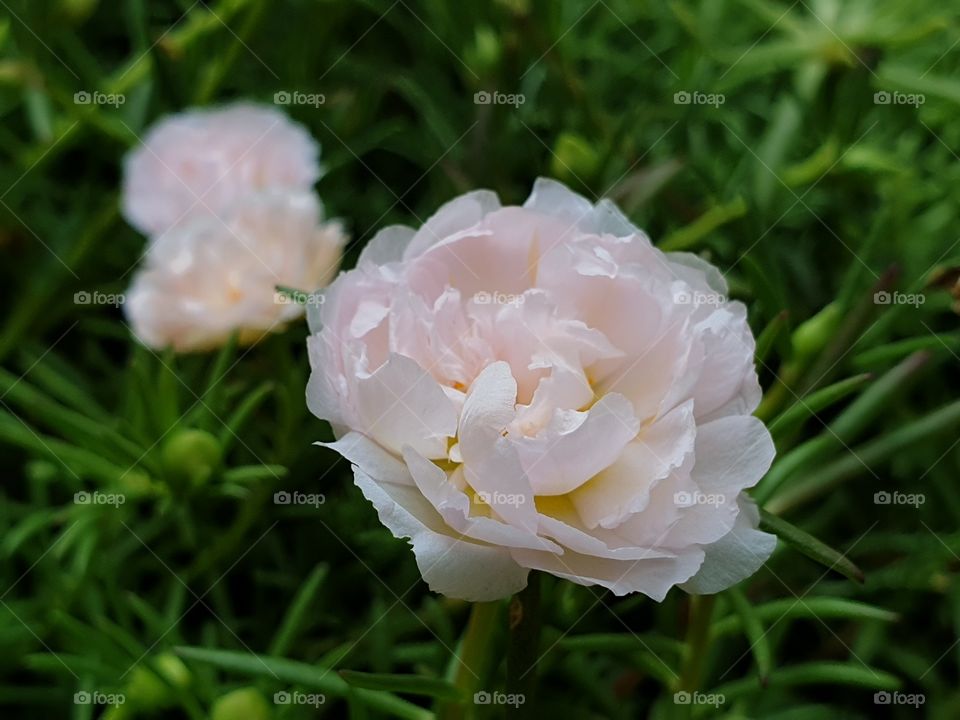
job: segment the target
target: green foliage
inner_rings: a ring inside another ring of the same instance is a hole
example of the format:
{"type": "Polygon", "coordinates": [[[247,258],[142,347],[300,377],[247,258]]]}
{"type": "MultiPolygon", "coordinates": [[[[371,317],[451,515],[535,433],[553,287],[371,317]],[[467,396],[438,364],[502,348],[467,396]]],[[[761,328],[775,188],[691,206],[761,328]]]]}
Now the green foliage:
{"type": "Polygon", "coordinates": [[[960,261],[959,11],[948,2],[890,0],[675,0],[671,2],[516,0],[453,3],[436,0],[218,0],[196,4],[186,0],[6,0],[0,8],[0,292],[0,447],[5,477],[0,513],[0,703],[4,717],[364,718],[499,717],[504,708],[460,702],[462,687],[505,688],[506,610],[498,604],[468,626],[468,606],[427,592],[406,544],[393,539],[351,483],[349,464],[310,443],[332,435],[303,405],[308,368],[301,324],[250,347],[231,343],[219,353],[173,357],[136,346],[117,305],[84,303],[79,293],[123,294],[144,242],[118,215],[121,159],[156,118],[189,106],[246,98],[268,102],[282,90],[324,95],[324,103],[285,108],[321,141],[327,173],[317,185],[328,215],[345,219],[352,235],[347,268],[373,233],[392,222],[417,225],[448,198],[476,187],[492,187],[507,202],[522,201],[536,175],[554,174],[591,199],[608,196],[664,247],[702,254],[720,267],[749,311],[766,395],[758,413],[774,428],[779,460],[754,493],[785,540],[765,568],[743,585],[700,605],[676,590],[660,605],[542,577],[542,634],[536,667],[538,713],[572,718],[694,718],[957,717],[960,616],[957,361],[956,269],[960,261]],[[475,635],[488,640],[494,656],[464,685],[452,655],[475,635]],[[127,703],[111,709],[72,701],[81,692],[124,693],[127,703]],[[924,695],[925,706],[875,705],[874,692],[924,695]],[[800,557],[795,545],[830,567],[863,570],[861,586],[800,557]],[[481,90],[524,96],[516,105],[474,104],[481,90]],[[721,705],[676,703],[675,691],[723,695],[721,705]],[[315,505],[278,504],[273,493],[296,490],[319,498],[315,505]],[[121,105],[77,102],[81,92],[124,97],[121,105]],[[275,693],[299,693],[317,703],[277,703],[275,693]]]}

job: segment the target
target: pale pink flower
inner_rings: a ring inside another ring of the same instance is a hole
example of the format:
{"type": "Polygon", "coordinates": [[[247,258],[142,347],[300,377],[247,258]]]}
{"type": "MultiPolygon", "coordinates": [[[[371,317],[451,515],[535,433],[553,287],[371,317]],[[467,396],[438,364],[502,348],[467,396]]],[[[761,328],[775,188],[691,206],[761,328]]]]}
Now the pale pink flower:
{"type": "Polygon", "coordinates": [[[191,110],[164,118],[148,131],[143,142],[125,158],[121,209],[128,222],[147,236],[156,236],[183,222],[202,215],[221,215],[243,195],[264,190],[302,191],[311,189],[320,176],[319,147],[307,131],[276,108],[248,103],[239,103],[225,107],[191,110]]]}
{"type": "Polygon", "coordinates": [[[338,222],[321,223],[321,206],[314,193],[266,192],[246,196],[225,214],[226,219],[202,216],[176,226],[154,241],[126,296],[124,308],[135,335],[146,345],[156,348],[171,347],[178,351],[205,350],[221,345],[234,331],[240,331],[240,342],[252,342],[304,313],[304,305],[275,290],[276,285],[308,291],[302,301],[319,303],[323,296],[312,292],[329,282],[337,270],[346,236],[338,222]]]}
{"type": "Polygon", "coordinates": [[[474,601],[497,599],[522,589],[532,568],[583,584],[605,586],[618,595],[638,591],[660,601],[674,584],[694,593],[715,593],[754,573],[772,552],[776,538],[757,530],[758,510],[742,491],[759,481],[771,464],[775,449],[765,425],[751,415],[761,396],[753,359],[755,344],[742,303],[726,301],[726,285],[718,269],[693,255],[662,253],[607,200],[594,205],[557,182],[540,179],[523,207],[502,207],[493,192],[475,191],[447,203],[418,231],[398,226],[383,229],[366,247],[356,269],[341,275],[325,292],[326,303],[308,311],[312,332],[308,345],[313,372],[306,392],[310,409],[331,423],[338,440],[330,445],[353,463],[355,481],[393,535],[410,539],[422,575],[434,591],[474,601]]]}

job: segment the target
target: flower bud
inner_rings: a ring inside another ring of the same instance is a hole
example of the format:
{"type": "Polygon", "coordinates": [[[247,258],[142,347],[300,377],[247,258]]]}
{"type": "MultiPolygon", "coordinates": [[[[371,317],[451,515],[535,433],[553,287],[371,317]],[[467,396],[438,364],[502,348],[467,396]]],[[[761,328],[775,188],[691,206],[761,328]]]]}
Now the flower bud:
{"type": "Polygon", "coordinates": [[[792,336],[792,342],[795,353],[800,356],[809,356],[814,354],[824,347],[836,330],[842,316],[841,310],[835,303],[831,303],[816,314],[797,327],[792,336]]]}
{"type": "Polygon", "coordinates": [[[476,29],[474,43],[466,50],[466,60],[469,66],[475,70],[479,76],[491,75],[499,64],[502,52],[500,40],[497,34],[487,26],[481,26],[476,29]]]}
{"type": "Polygon", "coordinates": [[[195,488],[204,485],[220,464],[221,458],[221,448],[216,438],[206,431],[194,429],[177,430],[165,443],[162,450],[162,461],[164,469],[175,483],[195,488]]]}
{"type": "Polygon", "coordinates": [[[558,136],[555,146],[551,163],[551,171],[553,175],[571,182],[587,180],[595,175],[599,164],[599,158],[594,148],[582,137],[573,133],[562,133],[558,136]]]}
{"type": "Polygon", "coordinates": [[[253,687],[245,687],[230,692],[218,698],[213,705],[211,713],[211,720],[269,720],[272,716],[272,709],[260,691],[253,687]]]}
{"type": "Polygon", "coordinates": [[[171,653],[162,653],[154,658],[149,664],[140,663],[130,672],[130,679],[125,692],[128,701],[136,707],[153,709],[173,706],[176,702],[173,693],[175,688],[186,688],[191,682],[190,671],[179,658],[171,653]]]}

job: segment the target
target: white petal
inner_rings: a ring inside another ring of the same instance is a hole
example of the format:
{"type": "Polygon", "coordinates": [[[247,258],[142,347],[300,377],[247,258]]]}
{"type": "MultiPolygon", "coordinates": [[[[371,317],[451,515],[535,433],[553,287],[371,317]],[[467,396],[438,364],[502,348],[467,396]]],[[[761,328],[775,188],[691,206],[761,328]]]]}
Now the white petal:
{"type": "Polygon", "coordinates": [[[537,518],[532,489],[525,474],[515,447],[502,433],[515,416],[516,383],[507,364],[501,361],[489,365],[476,378],[467,395],[460,418],[459,437],[465,477],[474,490],[494,496],[501,495],[522,497],[516,504],[499,504],[490,508],[493,512],[508,523],[536,532],[537,518]]]}
{"type": "Polygon", "coordinates": [[[568,552],[562,556],[533,551],[515,550],[511,553],[522,566],[542,570],[584,586],[600,585],[609,589],[619,596],[634,592],[640,592],[659,602],[663,600],[670,588],[686,581],[695,574],[703,561],[704,551],[695,546],[686,549],[677,558],[655,558],[632,560],[615,560],[577,554],[568,552]]]}
{"type": "Polygon", "coordinates": [[[554,422],[535,437],[517,439],[515,443],[530,483],[536,495],[561,495],[572,491],[615,462],[625,447],[638,433],[641,424],[633,412],[633,405],[623,396],[613,392],[604,396],[586,412],[557,411],[554,422]],[[555,420],[576,415],[577,423],[574,427],[561,428],[555,420]]]}
{"type": "Polygon", "coordinates": [[[357,411],[363,427],[358,429],[398,456],[404,445],[409,445],[428,458],[445,458],[447,454],[447,439],[456,433],[457,421],[454,407],[435,380],[410,358],[391,353],[389,360],[369,377],[357,379],[356,394],[357,411]]]}
{"type": "Polygon", "coordinates": [[[672,528],[664,544],[670,547],[693,543],[706,544],[715,542],[730,532],[736,523],[740,512],[738,501],[742,490],[754,486],[770,467],[775,451],[771,437],[762,422],[751,416],[732,416],[713,421],[699,428],[695,448],[696,461],[691,476],[698,489],[695,495],[682,498],[681,505],[691,504],[682,508],[680,521],[672,528]]]}
{"type": "Polygon", "coordinates": [[[724,296],[728,295],[728,286],[725,278],[718,268],[694,254],[685,252],[673,252],[665,254],[674,275],[685,282],[697,291],[714,293],[724,296]]]}
{"type": "Polygon", "coordinates": [[[519,566],[505,549],[474,543],[449,535],[442,520],[416,488],[389,484],[379,484],[355,467],[355,483],[376,509],[380,520],[397,538],[410,538],[421,575],[433,591],[473,602],[492,601],[514,594],[526,586],[528,570],[519,566]]]}
{"type": "Polygon", "coordinates": [[[757,530],[759,515],[755,504],[744,496],[740,502],[740,511],[734,528],[719,541],[705,547],[706,556],[699,572],[682,586],[685,591],[695,594],[712,594],[724,590],[753,575],[771,555],[776,546],[777,541],[776,536],[757,530]]]}
{"type": "Polygon", "coordinates": [[[402,260],[407,247],[414,238],[415,232],[412,228],[402,225],[391,225],[380,230],[365,246],[358,260],[358,265],[362,263],[371,263],[375,265],[383,265],[394,262],[398,262],[402,260]]]}
{"type": "Polygon", "coordinates": [[[775,448],[769,432],[760,420],[752,416],[735,416],[718,419],[698,427],[695,450],[697,460],[693,470],[693,479],[705,493],[735,493],[754,486],[767,472],[775,456],[775,448]]]}
{"type": "Polygon", "coordinates": [[[642,547],[615,532],[601,529],[586,530],[571,503],[565,496],[538,499],[537,506],[540,513],[539,521],[541,534],[553,538],[565,548],[576,553],[604,558],[630,560],[672,557],[677,555],[673,550],[642,547]]]}
{"type": "Polygon", "coordinates": [[[593,211],[593,204],[582,196],[572,191],[565,185],[555,180],[541,177],[536,179],[530,195],[523,205],[524,208],[561,218],[573,225],[577,225],[593,211]]]}
{"type": "Polygon", "coordinates": [[[413,481],[407,468],[401,460],[384,449],[366,436],[355,432],[349,432],[335,442],[331,443],[318,442],[316,444],[336,451],[354,465],[359,467],[364,473],[379,482],[387,482],[396,484],[411,485],[413,481]]]}
{"type": "Polygon", "coordinates": [[[404,254],[404,259],[408,260],[417,257],[433,245],[453,234],[476,225],[489,213],[501,207],[498,196],[494,192],[487,190],[476,190],[457,197],[446,203],[426,221],[413,237],[404,254]]]}
{"type": "Polygon", "coordinates": [[[598,527],[611,528],[621,524],[628,517],[643,510],[647,506],[653,486],[680,466],[689,453],[693,452],[696,427],[693,415],[693,401],[688,401],[641,430],[637,438],[626,446],[616,462],[570,494],[570,499],[586,526],[591,529],[598,527]]]}
{"type": "Polygon", "coordinates": [[[699,379],[693,390],[698,420],[705,422],[728,414],[749,415],[755,410],[760,401],[762,394],[754,363],[755,342],[746,320],[746,308],[738,301],[716,309],[697,325],[696,329],[702,341],[707,360],[703,364],[699,379]]]}
{"type": "Polygon", "coordinates": [[[404,459],[417,486],[453,530],[469,538],[499,546],[544,550],[562,553],[562,547],[523,528],[506,524],[492,517],[471,516],[471,500],[464,492],[453,484],[443,470],[408,447],[404,451],[404,459]]]}

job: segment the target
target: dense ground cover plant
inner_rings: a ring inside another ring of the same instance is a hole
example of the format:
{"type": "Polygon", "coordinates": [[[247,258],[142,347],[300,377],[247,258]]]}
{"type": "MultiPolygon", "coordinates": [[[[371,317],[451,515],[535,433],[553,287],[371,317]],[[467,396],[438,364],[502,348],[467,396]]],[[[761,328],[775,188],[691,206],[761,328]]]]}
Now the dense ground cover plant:
{"type": "Polygon", "coordinates": [[[0,2],[0,294],[0,446],[5,478],[0,514],[0,702],[5,717],[491,717],[529,712],[577,717],[955,717],[957,708],[959,521],[956,372],[960,342],[955,304],[960,150],[957,11],[945,3],[853,0],[638,3],[507,0],[487,3],[222,0],[208,2],[0,2]],[[138,345],[120,307],[146,242],[120,215],[122,161],[157,120],[171,113],[235,100],[274,104],[321,142],[324,173],[315,187],[327,217],[343,218],[350,237],[343,266],[352,268],[374,234],[391,223],[420,227],[441,204],[477,188],[494,188],[504,204],[522,204],[537,176],[553,176],[592,202],[608,197],[664,251],[695,252],[720,269],[757,338],[756,363],[764,395],[756,413],[769,427],[778,457],[754,490],[764,530],[781,536],[776,552],[752,578],[714,597],[670,592],[661,604],[543,576],[516,601],[474,605],[428,592],[407,545],[393,538],[352,483],[350,464],[311,442],[335,437],[303,402],[309,374],[304,322],[252,345],[232,341],[212,352],[179,355],[138,345]]]}

